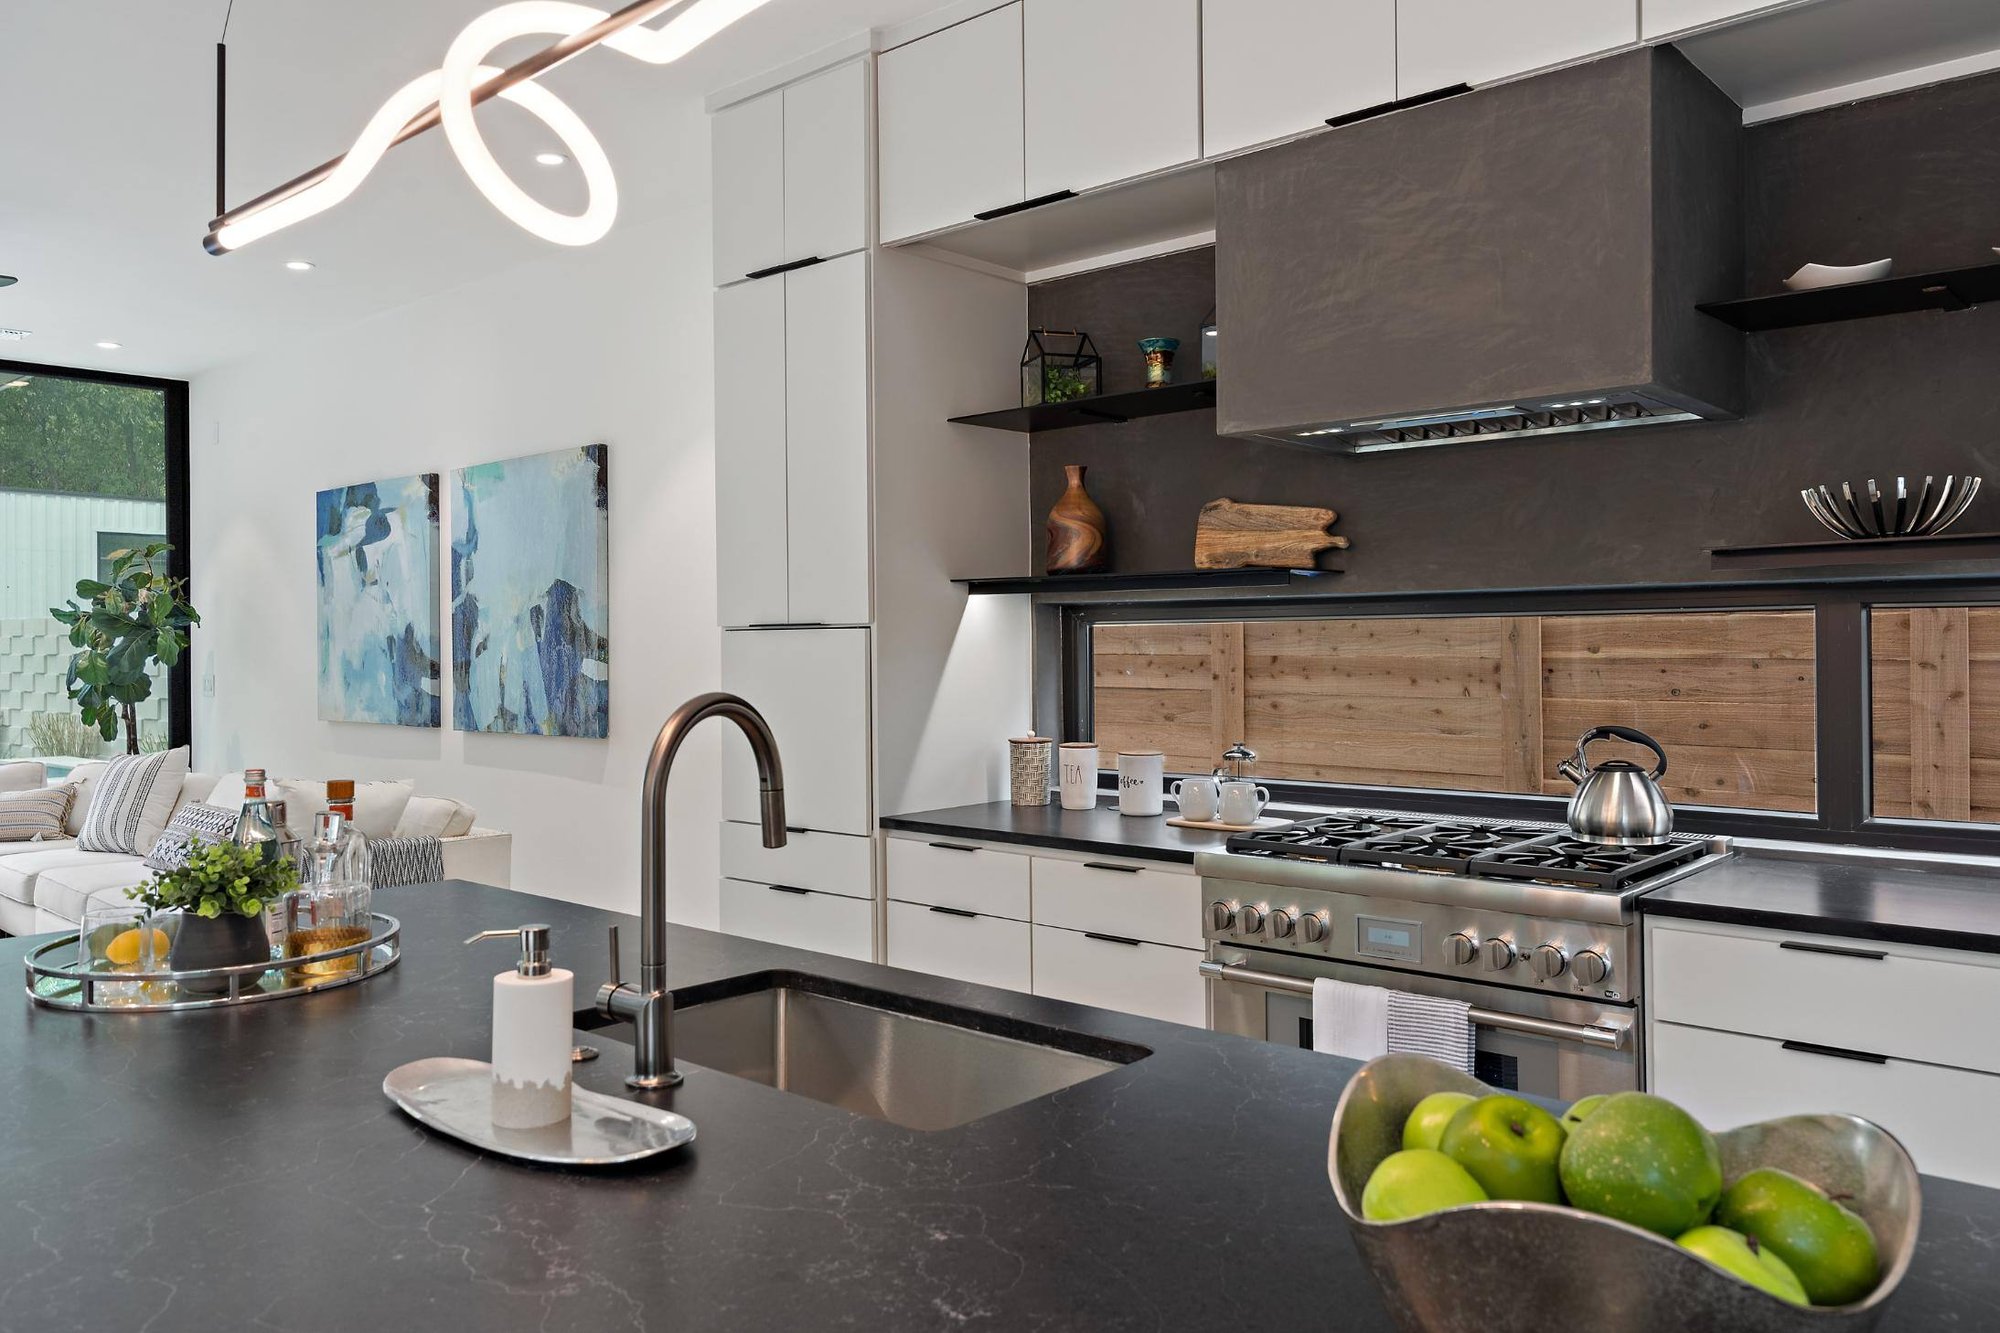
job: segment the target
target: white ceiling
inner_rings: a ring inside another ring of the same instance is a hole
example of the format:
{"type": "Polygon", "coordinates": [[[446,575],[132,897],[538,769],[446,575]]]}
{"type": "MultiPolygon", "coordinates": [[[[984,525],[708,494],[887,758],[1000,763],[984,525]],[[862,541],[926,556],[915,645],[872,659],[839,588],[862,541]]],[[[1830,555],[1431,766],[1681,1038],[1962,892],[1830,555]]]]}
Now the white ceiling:
{"type": "MultiPolygon", "coordinates": [[[[209,257],[200,245],[213,209],[213,51],[229,0],[10,0],[0,52],[0,269],[21,281],[0,291],[0,325],[33,331],[24,342],[0,341],[0,358],[184,377],[294,334],[340,325],[550,254],[553,248],[502,219],[468,183],[436,132],[393,150],[352,199],[336,209],[228,257],[209,257]],[[282,267],[295,257],[319,266],[303,275],[282,267]],[[114,353],[95,348],[100,339],[124,344],[114,353]]],[[[229,200],[237,204],[344,150],[374,108],[411,77],[435,67],[453,35],[497,0],[238,0],[229,25],[229,200]]],[[[642,227],[687,185],[689,144],[659,127],[688,121],[703,94],[796,59],[870,27],[896,23],[938,7],[939,0],[774,0],[689,57],[662,69],[604,51],[587,53],[544,79],[598,134],[619,176],[621,228],[642,227]]],[[[574,168],[539,168],[531,156],[554,145],[537,121],[496,102],[479,112],[495,154],[550,204],[572,210],[582,202],[574,168]]],[[[515,58],[534,47],[525,42],[500,53],[515,58]]]]}

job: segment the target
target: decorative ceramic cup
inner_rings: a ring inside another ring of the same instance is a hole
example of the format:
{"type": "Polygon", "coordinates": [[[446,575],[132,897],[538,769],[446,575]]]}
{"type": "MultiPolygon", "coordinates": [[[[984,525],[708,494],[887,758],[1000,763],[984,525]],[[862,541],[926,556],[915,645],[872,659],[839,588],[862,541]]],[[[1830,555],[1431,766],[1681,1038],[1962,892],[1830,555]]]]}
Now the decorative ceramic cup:
{"type": "Polygon", "coordinates": [[[1163,814],[1163,775],[1164,757],[1161,751],[1144,752],[1120,752],[1118,756],[1119,788],[1119,808],[1122,815],[1138,817],[1154,817],[1163,814]]]}
{"type": "Polygon", "coordinates": [[[1061,744],[1059,751],[1059,785],[1061,807],[1067,810],[1088,810],[1096,807],[1098,764],[1098,748],[1092,742],[1070,742],[1061,744]]]}
{"type": "Polygon", "coordinates": [[[1212,777],[1186,779],[1174,782],[1171,792],[1178,805],[1180,818],[1206,823],[1215,820],[1219,807],[1219,780],[1212,777]]]}
{"type": "Polygon", "coordinates": [[[1173,383],[1173,360],[1179,345],[1179,339],[1166,337],[1151,337],[1138,340],[1138,345],[1145,357],[1146,388],[1164,387],[1173,383]]]}
{"type": "Polygon", "coordinates": [[[1268,790],[1247,779],[1228,779],[1220,784],[1219,820],[1223,823],[1236,826],[1249,826],[1255,823],[1270,798],[1268,790]]]}

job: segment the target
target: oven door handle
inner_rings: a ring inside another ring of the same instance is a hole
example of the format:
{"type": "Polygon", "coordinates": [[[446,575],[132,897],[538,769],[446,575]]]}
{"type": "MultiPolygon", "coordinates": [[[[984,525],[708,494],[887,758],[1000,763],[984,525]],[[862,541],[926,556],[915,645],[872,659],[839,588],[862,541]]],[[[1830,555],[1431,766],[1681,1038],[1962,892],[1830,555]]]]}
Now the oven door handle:
{"type": "MultiPolygon", "coordinates": [[[[1477,1026],[1546,1037],[1614,1050],[1623,1049],[1628,1041],[1631,1024],[1582,1025],[1484,1009],[1474,1006],[1469,1011],[1470,1020],[1477,1026]]],[[[1309,997],[1313,991],[1312,980],[1258,971],[1205,959],[1197,965],[1200,975],[1209,980],[1257,986],[1262,988],[1309,997]]]]}

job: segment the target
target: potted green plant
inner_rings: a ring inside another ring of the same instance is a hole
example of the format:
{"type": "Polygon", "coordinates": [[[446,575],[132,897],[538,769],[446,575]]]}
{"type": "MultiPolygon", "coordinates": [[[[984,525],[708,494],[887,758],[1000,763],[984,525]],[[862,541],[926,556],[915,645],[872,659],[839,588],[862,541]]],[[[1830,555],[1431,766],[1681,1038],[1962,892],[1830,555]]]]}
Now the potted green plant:
{"type": "Polygon", "coordinates": [[[115,740],[122,720],[129,755],[142,752],[136,708],[152,694],[154,666],[173,668],[187,649],[191,627],[200,623],[199,614],[185,601],[186,581],[165,573],[170,545],[165,542],[111,553],[110,583],[87,578],[75,586],[84,606],[73,600],[49,614],[70,628],[69,643],[79,650],[68,665],[67,694],[78,703],[84,722],[95,728],[106,742],[115,740]]]}
{"type": "MultiPolygon", "coordinates": [[[[146,883],[127,892],[153,911],[177,910],[181,915],[168,958],[173,971],[191,971],[268,961],[272,950],[264,918],[265,907],[281,900],[298,885],[296,868],[289,859],[267,859],[258,847],[218,842],[193,846],[179,869],[158,872],[146,883]]],[[[184,989],[223,994],[229,988],[226,980],[182,984],[184,989]]]]}

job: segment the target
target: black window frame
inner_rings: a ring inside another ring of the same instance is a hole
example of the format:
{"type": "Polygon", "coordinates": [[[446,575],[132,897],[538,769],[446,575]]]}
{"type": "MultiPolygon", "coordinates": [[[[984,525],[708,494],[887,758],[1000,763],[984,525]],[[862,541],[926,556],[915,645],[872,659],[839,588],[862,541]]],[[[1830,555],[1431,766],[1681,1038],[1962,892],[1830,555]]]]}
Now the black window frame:
{"type": "MultiPolygon", "coordinates": [[[[1942,854],[2000,855],[2000,825],[1878,817],[1873,814],[1872,703],[1869,621],[1872,610],[1930,606],[2000,607],[2000,579],[1991,573],[1925,574],[1905,576],[1804,578],[1623,587],[1469,591],[1349,596],[1248,595],[1194,599],[1169,594],[1039,602],[1034,621],[1035,717],[1039,730],[1066,740],[1091,739],[1091,631],[1099,624],[1330,618],[1487,616],[1808,610],[1814,613],[1816,812],[1804,813],[1676,805],[1676,828],[1688,832],[1942,854]]],[[[1258,778],[1280,804],[1356,806],[1562,822],[1566,803],[1559,797],[1258,778]]],[[[1101,786],[1115,787],[1115,780],[1101,774],[1101,786]]]]}
{"type": "MultiPolygon", "coordinates": [[[[185,580],[191,578],[189,388],[186,380],[51,365],[0,358],[0,375],[13,374],[158,390],[164,394],[166,540],[171,544],[169,575],[185,580]]],[[[192,746],[192,649],[168,673],[168,747],[192,746]]]]}

